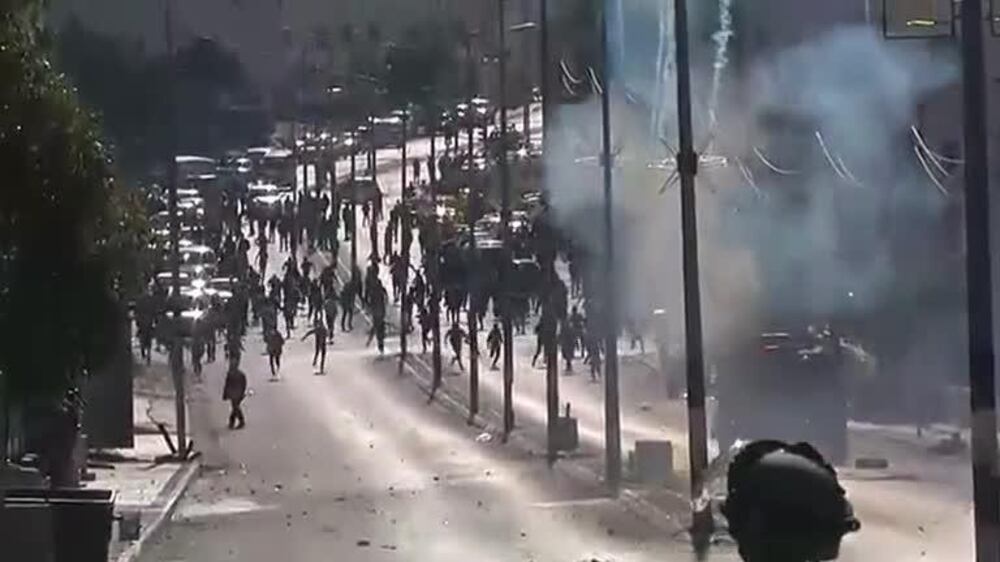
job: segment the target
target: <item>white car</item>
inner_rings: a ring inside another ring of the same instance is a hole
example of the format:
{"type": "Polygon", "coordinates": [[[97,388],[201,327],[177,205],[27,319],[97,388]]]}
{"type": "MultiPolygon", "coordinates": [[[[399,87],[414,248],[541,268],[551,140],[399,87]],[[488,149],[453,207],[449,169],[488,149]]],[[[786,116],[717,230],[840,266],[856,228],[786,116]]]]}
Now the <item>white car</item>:
{"type": "Polygon", "coordinates": [[[188,274],[193,278],[209,278],[214,274],[217,264],[217,259],[214,250],[206,246],[200,245],[193,245],[180,248],[180,270],[188,274]]]}

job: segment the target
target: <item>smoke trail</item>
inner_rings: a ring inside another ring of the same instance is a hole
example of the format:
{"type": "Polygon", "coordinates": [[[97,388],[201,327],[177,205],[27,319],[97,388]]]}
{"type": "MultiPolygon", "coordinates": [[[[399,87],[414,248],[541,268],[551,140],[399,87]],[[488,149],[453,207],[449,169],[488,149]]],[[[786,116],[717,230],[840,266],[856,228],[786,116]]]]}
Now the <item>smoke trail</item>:
{"type": "Polygon", "coordinates": [[[713,138],[718,121],[718,108],[723,74],[728,65],[728,45],[734,34],[732,27],[731,0],[719,0],[719,29],[712,35],[712,39],[716,46],[712,83],[708,106],[709,118],[709,139],[713,138]]]}
{"type": "Polygon", "coordinates": [[[667,34],[665,27],[664,8],[662,4],[658,16],[658,39],[654,80],[654,92],[653,103],[650,104],[651,108],[650,117],[650,136],[656,139],[660,132],[659,127],[663,95],[664,83],[663,77],[666,53],[667,34]]]}

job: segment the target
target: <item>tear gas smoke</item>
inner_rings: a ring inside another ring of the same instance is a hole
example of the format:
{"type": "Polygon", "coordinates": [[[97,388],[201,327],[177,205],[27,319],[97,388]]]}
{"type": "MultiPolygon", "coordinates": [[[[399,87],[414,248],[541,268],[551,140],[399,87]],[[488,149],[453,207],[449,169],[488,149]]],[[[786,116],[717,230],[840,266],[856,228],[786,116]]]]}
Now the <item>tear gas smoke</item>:
{"type": "MultiPolygon", "coordinates": [[[[805,323],[851,317],[864,335],[905,326],[921,314],[897,309],[918,306],[922,295],[961,285],[960,269],[939,272],[940,258],[948,253],[940,224],[942,215],[952,203],[930,184],[916,166],[906,135],[922,98],[955,82],[958,65],[939,61],[929,65],[915,44],[889,44],[868,27],[839,26],[807,43],[776,52],[742,52],[739,76],[725,76],[728,41],[741,31],[724,10],[718,28],[699,35],[714,38],[714,63],[693,68],[696,99],[712,99],[702,109],[716,107],[717,125],[711,152],[729,157],[730,167],[704,171],[697,177],[706,340],[710,356],[774,326],[793,329],[805,323]],[[787,177],[774,173],[755,153],[796,173],[787,177]],[[749,188],[748,171],[761,191],[749,188]]],[[[658,194],[668,172],[648,170],[647,163],[671,157],[660,140],[675,129],[673,21],[669,3],[657,1],[628,5],[656,24],[643,43],[627,18],[625,35],[636,52],[655,53],[655,61],[624,54],[614,87],[613,142],[620,153],[614,175],[614,206],[619,276],[619,311],[639,317],[658,307],[672,311],[671,344],[680,350],[683,342],[679,190],[658,194]]],[[[599,166],[573,162],[580,157],[600,154],[600,106],[596,99],[584,104],[558,107],[546,155],[547,185],[557,217],[566,231],[595,255],[603,255],[600,211],[604,201],[599,166]]],[[[961,332],[960,310],[951,301],[921,318],[954,333],[961,332]]],[[[894,344],[903,358],[928,335],[924,329],[894,344]]],[[[960,357],[961,341],[951,338],[946,346],[960,357]]],[[[704,140],[710,120],[702,116],[699,134],[704,140]]],[[[589,266],[603,269],[603,260],[589,266]]]]}

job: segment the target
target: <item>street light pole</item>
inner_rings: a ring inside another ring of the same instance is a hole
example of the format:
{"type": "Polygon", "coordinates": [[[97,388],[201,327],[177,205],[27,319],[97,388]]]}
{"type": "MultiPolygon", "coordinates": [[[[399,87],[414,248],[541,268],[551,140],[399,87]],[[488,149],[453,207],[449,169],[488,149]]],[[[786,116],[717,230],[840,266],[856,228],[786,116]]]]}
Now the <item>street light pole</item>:
{"type": "MultiPolygon", "coordinates": [[[[522,124],[525,146],[531,147],[530,129],[531,117],[530,110],[533,99],[530,76],[530,48],[526,43],[523,48],[522,67],[522,75],[524,79],[523,87],[527,90],[527,98],[523,107],[522,124]]],[[[527,22],[531,20],[530,8],[531,0],[521,0],[522,4],[522,20],[527,22]]]]}
{"type": "MultiPolygon", "coordinates": [[[[468,142],[467,151],[468,163],[467,184],[468,191],[466,219],[470,242],[469,249],[472,265],[469,269],[469,296],[468,317],[470,365],[470,376],[469,421],[471,422],[479,412],[479,379],[478,318],[479,293],[481,289],[478,268],[479,255],[475,233],[475,225],[478,218],[478,208],[477,179],[474,174],[475,167],[473,129],[473,109],[472,100],[475,94],[475,87],[473,74],[472,41],[474,34],[470,32],[467,37],[466,48],[468,70],[467,85],[467,101],[466,116],[468,123],[468,142]]],[[[456,134],[456,154],[458,144],[456,134]]]]}
{"type": "MultiPolygon", "coordinates": [[[[356,165],[357,141],[356,129],[352,126],[350,133],[351,142],[349,159],[350,173],[349,187],[348,192],[350,197],[349,204],[349,212],[350,222],[344,226],[349,229],[351,245],[350,250],[350,258],[351,268],[350,277],[351,281],[355,281],[355,273],[358,267],[357,255],[356,202],[357,195],[356,190],[356,176],[357,172],[356,165]]],[[[357,286],[352,288],[357,291],[357,286]]]]}
{"type": "Polygon", "coordinates": [[[432,235],[432,261],[430,265],[430,272],[433,276],[428,279],[431,297],[430,310],[432,321],[432,396],[440,386],[442,379],[442,366],[440,320],[440,303],[441,299],[440,282],[440,220],[437,214],[437,197],[438,187],[436,169],[436,137],[438,130],[437,124],[440,113],[436,108],[431,132],[430,155],[431,162],[428,168],[429,182],[433,212],[432,235]]]}
{"type": "MultiPolygon", "coordinates": [[[[558,455],[556,429],[559,413],[559,394],[557,338],[553,337],[545,343],[546,369],[547,439],[547,458],[550,463],[554,463],[558,455]]],[[[540,90],[542,101],[542,129],[543,133],[541,146],[542,156],[542,186],[546,188],[547,172],[544,159],[547,152],[547,143],[552,139],[549,135],[550,117],[549,78],[548,73],[549,57],[547,0],[540,0],[540,90]]],[[[546,261],[546,294],[543,315],[548,315],[551,321],[556,324],[554,305],[554,290],[558,279],[555,269],[556,249],[551,211],[547,203],[549,223],[545,227],[546,261]]],[[[557,334],[557,330],[553,330],[553,335],[557,334]]]]}
{"type": "Polygon", "coordinates": [[[503,438],[505,443],[514,426],[513,395],[513,372],[514,362],[513,343],[512,306],[510,290],[511,284],[512,255],[510,226],[511,214],[511,190],[508,164],[507,143],[508,132],[506,87],[507,83],[507,65],[505,0],[497,0],[498,13],[499,71],[500,149],[501,202],[502,257],[500,287],[500,297],[502,305],[503,349],[503,438]]]}
{"type": "Polygon", "coordinates": [[[693,514],[691,534],[697,550],[707,545],[714,528],[710,506],[699,500],[705,495],[704,480],[708,462],[703,349],[695,188],[695,178],[698,168],[698,156],[693,147],[689,42],[686,0],[675,0],[675,23],[678,101],[679,148],[677,160],[681,189],[683,267],[685,314],[687,396],[689,432],[689,457],[693,514]]]}
{"type": "Polygon", "coordinates": [[[621,479],[621,452],[620,409],[618,371],[618,336],[615,279],[615,262],[613,212],[613,183],[612,138],[610,108],[611,73],[610,67],[607,8],[602,8],[601,15],[602,82],[601,97],[602,129],[602,154],[604,189],[605,269],[604,273],[605,357],[605,440],[606,482],[611,492],[617,492],[621,479]]]}
{"type": "Polygon", "coordinates": [[[983,46],[983,16],[981,0],[966,0],[961,3],[963,57],[965,157],[965,205],[967,257],[966,262],[970,393],[971,403],[972,458],[976,557],[981,562],[1000,560],[1000,496],[997,489],[998,454],[994,359],[990,233],[990,207],[988,172],[986,91],[983,46]]]}
{"type": "MultiPolygon", "coordinates": [[[[375,203],[382,204],[379,194],[379,198],[369,202],[370,207],[369,214],[369,233],[371,253],[371,258],[377,263],[379,259],[378,222],[376,218],[378,215],[378,210],[375,203]]],[[[377,182],[376,153],[375,116],[373,111],[369,116],[370,160],[370,164],[369,169],[372,182],[377,182]]],[[[405,159],[403,163],[405,169],[405,159]]]]}
{"type": "Polygon", "coordinates": [[[171,286],[170,297],[172,319],[170,323],[171,330],[170,363],[175,395],[175,412],[177,428],[177,457],[184,460],[188,454],[187,437],[186,399],[182,344],[180,334],[180,257],[179,253],[180,237],[180,228],[178,212],[178,174],[176,158],[177,133],[176,128],[176,101],[173,89],[175,83],[176,67],[173,27],[172,0],[164,0],[164,15],[165,37],[168,62],[168,71],[171,76],[168,86],[170,90],[166,98],[169,105],[167,178],[169,225],[171,286]]]}
{"type": "MultiPolygon", "coordinates": [[[[410,260],[410,238],[411,234],[410,221],[410,208],[408,199],[407,178],[407,121],[408,111],[405,107],[401,115],[402,128],[401,139],[401,189],[402,211],[400,222],[402,233],[400,259],[402,259],[403,277],[400,315],[400,351],[399,374],[402,374],[407,355],[407,341],[410,319],[408,287],[410,260]]],[[[373,208],[372,223],[375,223],[375,213],[373,208]]],[[[389,249],[385,248],[387,254],[389,249]]]]}

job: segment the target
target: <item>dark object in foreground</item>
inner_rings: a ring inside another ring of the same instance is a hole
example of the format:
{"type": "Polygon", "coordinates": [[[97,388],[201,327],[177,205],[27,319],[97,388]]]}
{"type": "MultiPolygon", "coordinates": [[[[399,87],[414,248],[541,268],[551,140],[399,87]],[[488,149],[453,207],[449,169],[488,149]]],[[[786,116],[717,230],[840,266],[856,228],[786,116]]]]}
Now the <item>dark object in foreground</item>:
{"type": "Polygon", "coordinates": [[[115,498],[114,492],[106,490],[68,489],[7,489],[4,494],[4,517],[0,518],[0,541],[11,560],[50,560],[56,562],[105,562],[108,558],[115,498]]]}
{"type": "Polygon", "coordinates": [[[728,497],[721,510],[728,520],[730,533],[737,542],[742,558],[748,562],[803,562],[836,559],[843,535],[860,530],[860,525],[833,468],[812,446],[805,443],[789,444],[777,441],[759,441],[746,446],[734,459],[728,470],[728,497]]]}

